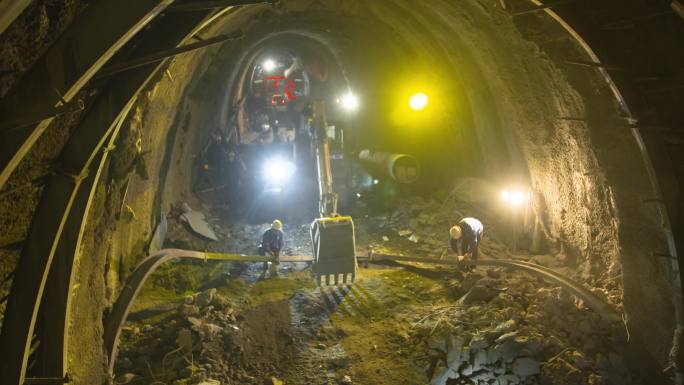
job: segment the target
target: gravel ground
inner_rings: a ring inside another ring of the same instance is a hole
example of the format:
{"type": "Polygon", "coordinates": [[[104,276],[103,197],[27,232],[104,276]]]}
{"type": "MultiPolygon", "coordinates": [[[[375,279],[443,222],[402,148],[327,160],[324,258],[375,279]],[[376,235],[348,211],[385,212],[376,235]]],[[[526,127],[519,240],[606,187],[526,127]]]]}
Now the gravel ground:
{"type": "MultiPolygon", "coordinates": [[[[518,272],[480,268],[468,273],[455,269],[416,264],[385,264],[361,269],[353,286],[315,287],[306,264],[280,264],[277,278],[258,279],[262,267],[257,264],[206,264],[178,263],[154,273],[168,279],[154,278],[144,291],[124,332],[117,368],[116,383],[195,385],[200,384],[498,384],[630,384],[639,382],[628,374],[621,351],[625,337],[622,323],[608,324],[576,299],[548,284],[518,272]]],[[[418,198],[402,202],[390,216],[357,216],[358,249],[370,248],[407,255],[430,256],[444,251],[445,240],[441,233],[454,213],[471,212],[467,205],[446,208],[439,203],[418,198]],[[418,219],[405,221],[410,215],[418,219]]],[[[212,221],[221,241],[212,243],[197,239],[171,218],[167,244],[254,254],[255,243],[267,225],[250,225],[212,221]]],[[[285,225],[287,254],[306,255],[309,249],[308,226],[285,225]]],[[[486,257],[506,258],[506,247],[498,241],[496,229],[489,229],[482,248],[486,257]]],[[[534,260],[562,268],[558,258],[536,256],[534,260]]]]}

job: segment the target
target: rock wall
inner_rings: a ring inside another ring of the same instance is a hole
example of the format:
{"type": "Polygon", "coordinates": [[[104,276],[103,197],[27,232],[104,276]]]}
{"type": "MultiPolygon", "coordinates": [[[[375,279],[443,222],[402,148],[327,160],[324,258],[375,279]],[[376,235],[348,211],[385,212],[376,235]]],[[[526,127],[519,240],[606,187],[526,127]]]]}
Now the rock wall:
{"type": "MultiPolygon", "coordinates": [[[[664,362],[674,324],[669,269],[664,260],[652,255],[667,251],[656,209],[642,203],[654,198],[638,146],[624,126],[611,93],[596,72],[578,72],[561,66],[564,58],[584,58],[582,51],[561,28],[541,14],[524,26],[509,16],[497,2],[435,0],[428,2],[389,0],[381,2],[292,0],[273,12],[264,7],[249,8],[251,18],[225,19],[207,35],[242,27],[248,35],[256,23],[273,31],[307,27],[341,44],[333,48],[347,61],[350,77],[362,87],[404,81],[383,66],[392,65],[400,75],[430,68],[450,92],[445,115],[437,121],[440,129],[431,143],[442,142],[433,163],[446,168],[435,175],[449,175],[449,169],[473,170],[497,186],[513,182],[530,184],[546,208],[539,216],[552,247],[564,264],[575,265],[586,283],[604,290],[619,307],[622,298],[632,329],[641,333],[649,351],[664,362]],[[468,143],[478,143],[465,157],[461,151],[468,143]]],[[[96,325],[93,334],[73,335],[97,357],[101,357],[95,346],[102,312],[107,304],[100,295],[111,301],[131,268],[143,256],[159,215],[182,198],[194,203],[191,192],[193,156],[222,110],[215,104],[223,100],[220,90],[231,67],[211,64],[221,62],[221,50],[211,48],[179,56],[164,75],[141,96],[112,161],[125,171],[118,177],[116,169],[110,169],[110,180],[104,180],[99,194],[109,196],[93,209],[89,231],[96,234],[101,225],[95,218],[112,220],[108,225],[117,227],[109,238],[92,237],[81,254],[89,262],[80,266],[76,305],[86,313],[80,321],[96,325]],[[146,180],[129,168],[143,157],[146,180]]],[[[6,227],[8,245],[20,243],[28,224],[17,220],[6,227]]],[[[373,113],[365,126],[394,130],[397,126],[382,113],[373,113]]],[[[101,367],[99,359],[76,370],[86,384],[101,367]]],[[[7,265],[0,272],[9,274],[18,250],[1,254],[7,265]]],[[[15,216],[13,204],[7,201],[2,219],[15,216]]],[[[21,206],[22,216],[31,217],[33,201],[21,206]]],[[[40,188],[32,185],[30,196],[39,197],[40,188]]],[[[59,134],[63,140],[69,132],[67,128],[59,134]]]]}

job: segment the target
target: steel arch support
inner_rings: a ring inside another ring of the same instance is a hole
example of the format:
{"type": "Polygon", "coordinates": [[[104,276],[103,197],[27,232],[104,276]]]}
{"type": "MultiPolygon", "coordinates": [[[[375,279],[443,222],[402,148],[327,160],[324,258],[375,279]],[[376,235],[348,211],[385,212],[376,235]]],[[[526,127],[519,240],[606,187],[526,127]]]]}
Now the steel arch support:
{"type": "MultiPolygon", "coordinates": [[[[68,235],[74,230],[68,220],[83,181],[88,178],[86,173],[98,153],[107,135],[110,135],[114,127],[113,122],[123,117],[126,111],[121,105],[117,106],[116,100],[126,95],[128,102],[144,83],[144,79],[131,79],[132,83],[118,83],[133,88],[129,94],[125,87],[116,87],[122,93],[111,92],[99,98],[97,103],[88,111],[75,134],[65,148],[72,150],[73,158],[61,157],[62,168],[50,178],[42,194],[41,199],[31,224],[25,247],[22,251],[17,267],[6,309],[0,337],[0,376],[3,380],[3,384],[21,385],[25,378],[31,344],[39,309],[54,256],[58,249],[66,226],[68,235]],[[99,127],[101,138],[94,133],[99,127]],[[90,135],[80,135],[85,130],[90,135]]],[[[50,281],[58,287],[50,287],[48,298],[54,298],[50,305],[56,304],[61,299],[68,299],[68,290],[71,283],[64,284],[65,276],[50,281]],[[67,293],[60,293],[60,289],[66,289],[67,293]]],[[[62,271],[57,267],[55,272],[71,274],[71,266],[62,271]]],[[[51,353],[51,360],[56,359],[61,353],[53,354],[56,349],[48,349],[51,353]]],[[[44,308],[49,312],[58,311],[57,306],[44,308]]],[[[60,333],[59,328],[49,330],[49,333],[60,333]]],[[[55,338],[47,337],[46,342],[53,342],[55,338]]]]}
{"type": "Polygon", "coordinates": [[[120,0],[116,1],[98,1],[87,7],[83,12],[24,76],[22,81],[0,101],[0,114],[4,121],[0,123],[0,188],[3,186],[13,171],[51,122],[51,118],[19,128],[13,125],[17,122],[31,121],[31,117],[44,114],[70,101],[102,66],[132,37],[174,1],[172,0],[120,0]]]}
{"type": "Polygon", "coordinates": [[[0,2],[0,34],[6,30],[12,23],[24,10],[33,0],[6,0],[0,2]]]}
{"type": "MultiPolygon", "coordinates": [[[[123,106],[135,95],[146,79],[133,78],[121,82],[109,92],[101,96],[84,117],[81,124],[65,147],[65,152],[61,157],[62,169],[52,176],[42,194],[40,203],[34,215],[26,242],[27,246],[22,251],[17,267],[6,309],[5,318],[0,336],[0,377],[9,385],[22,385],[24,378],[33,334],[39,307],[53,259],[60,242],[69,214],[87,170],[113,127],[113,122],[122,115],[123,106]]],[[[52,287],[47,297],[52,297],[59,289],[52,287]]]]}
{"type": "MultiPolygon", "coordinates": [[[[74,281],[73,273],[79,247],[83,238],[88,209],[96,188],[96,183],[106,163],[107,154],[101,155],[100,150],[109,136],[108,147],[114,144],[120,127],[139,93],[160,67],[162,63],[153,63],[113,77],[112,84],[87,112],[64,149],[60,159],[62,166],[66,173],[75,174],[87,169],[89,164],[95,177],[72,192],[76,197],[70,209],[61,213],[67,219],[60,237],[54,240],[57,245],[49,273],[45,294],[40,300],[41,327],[37,329],[41,344],[36,356],[37,372],[41,377],[54,378],[63,378],[67,370],[67,356],[69,344],[68,328],[71,310],[70,301],[70,291],[74,281]]],[[[147,33],[132,54],[141,55],[155,51],[160,44],[174,46],[189,38],[218,16],[207,18],[211,11],[202,11],[166,18],[147,33]]],[[[45,195],[40,199],[53,202],[53,209],[59,210],[65,206],[55,205],[55,198],[45,195]]]]}
{"type": "MultiPolygon", "coordinates": [[[[90,175],[78,189],[71,209],[68,215],[51,264],[46,284],[46,292],[43,298],[37,320],[42,327],[37,331],[40,344],[37,354],[38,370],[42,378],[67,378],[68,332],[72,294],[71,289],[74,279],[75,265],[77,253],[80,249],[87,218],[99,181],[108,159],[108,154],[105,149],[97,154],[90,168],[90,175]]],[[[122,117],[110,137],[109,143],[113,143],[118,134],[119,129],[124,119],[122,117]]]]}
{"type": "Polygon", "coordinates": [[[50,200],[43,199],[39,204],[34,218],[41,218],[32,222],[29,232],[35,236],[28,238],[17,265],[15,278],[12,283],[11,294],[8,300],[0,338],[0,377],[6,385],[23,385],[34,327],[38,311],[38,301],[42,296],[50,265],[56,246],[55,240],[59,238],[65,222],[62,212],[69,211],[74,200],[73,191],[79,187],[81,181],[62,174],[54,174],[43,191],[43,196],[51,196],[50,200]],[[60,210],[54,210],[55,204],[59,206],[60,210]]]}

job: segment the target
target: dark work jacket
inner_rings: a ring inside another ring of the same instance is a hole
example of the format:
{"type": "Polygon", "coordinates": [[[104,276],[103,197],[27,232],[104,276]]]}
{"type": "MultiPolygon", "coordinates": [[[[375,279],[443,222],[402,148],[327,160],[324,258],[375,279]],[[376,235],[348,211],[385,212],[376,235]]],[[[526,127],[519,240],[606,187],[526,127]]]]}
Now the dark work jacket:
{"type": "Polygon", "coordinates": [[[457,224],[461,229],[461,238],[457,240],[457,239],[450,238],[450,246],[452,250],[460,255],[470,252],[474,261],[478,256],[478,245],[482,238],[483,230],[483,226],[481,222],[474,218],[464,218],[457,224]]]}
{"type": "Polygon", "coordinates": [[[266,231],[265,231],[262,237],[261,246],[265,252],[272,252],[279,253],[283,246],[283,232],[280,230],[272,229],[272,228],[266,231]]]}

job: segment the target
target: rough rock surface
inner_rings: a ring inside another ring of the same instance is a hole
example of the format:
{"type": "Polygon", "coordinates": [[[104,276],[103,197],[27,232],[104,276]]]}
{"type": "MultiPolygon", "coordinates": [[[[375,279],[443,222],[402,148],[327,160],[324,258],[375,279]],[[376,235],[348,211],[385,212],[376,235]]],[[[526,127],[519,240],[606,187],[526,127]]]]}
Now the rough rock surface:
{"type": "MultiPolygon", "coordinates": [[[[217,265],[206,267],[219,277],[205,280],[153,280],[159,286],[192,282],[201,289],[196,293],[178,292],[176,309],[162,321],[151,322],[151,326],[130,326],[126,331],[117,371],[177,385],[194,385],[208,380],[255,385],[283,383],[293,385],[324,384],[477,384],[638,384],[627,372],[620,353],[624,343],[623,324],[609,324],[559,288],[520,273],[499,268],[478,268],[473,272],[421,264],[378,266],[360,270],[355,285],[321,290],[313,287],[304,264],[279,266],[280,278],[258,281],[261,265],[233,264],[228,273],[217,265]]],[[[456,215],[471,212],[468,207],[453,205],[444,210],[437,202],[414,198],[389,215],[357,219],[359,247],[382,248],[388,253],[432,257],[444,251],[447,242],[438,235],[456,215]],[[404,226],[409,214],[425,220],[404,226]],[[412,242],[408,233],[398,234],[406,227],[421,240],[412,242]],[[384,234],[391,242],[381,240],[384,234]]],[[[250,252],[264,227],[214,222],[223,240],[212,247],[229,248],[239,252],[250,252]]],[[[309,246],[306,228],[286,225],[286,252],[304,254],[309,246]]],[[[509,258],[504,245],[498,241],[498,230],[488,225],[482,247],[483,258],[509,258]]],[[[190,233],[171,224],[170,243],[190,233]]],[[[528,261],[531,256],[515,255],[528,261]]]]}

